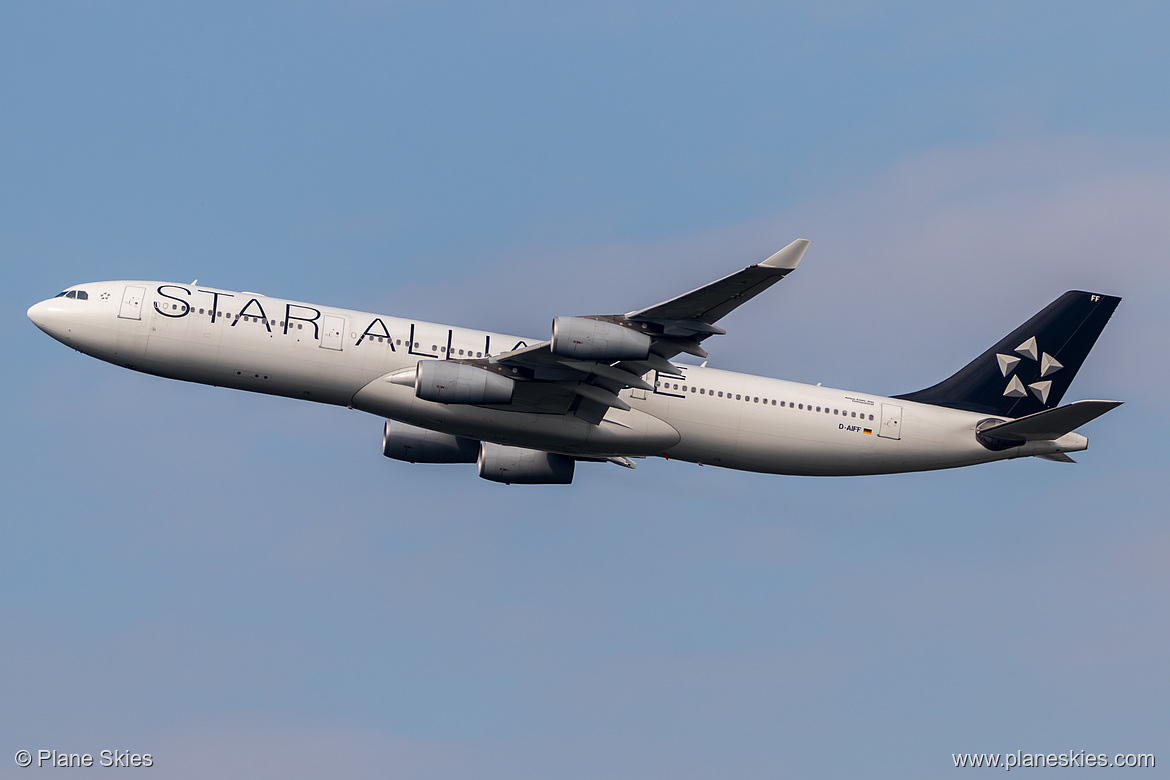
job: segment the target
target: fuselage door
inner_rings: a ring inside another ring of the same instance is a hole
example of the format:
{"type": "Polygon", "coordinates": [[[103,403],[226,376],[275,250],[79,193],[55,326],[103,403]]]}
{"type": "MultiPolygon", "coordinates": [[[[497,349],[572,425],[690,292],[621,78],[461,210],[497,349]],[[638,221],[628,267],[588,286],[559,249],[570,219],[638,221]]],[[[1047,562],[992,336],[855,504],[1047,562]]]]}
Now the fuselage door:
{"type": "Polygon", "coordinates": [[[325,315],[323,318],[322,334],[320,346],[323,348],[337,350],[339,351],[343,349],[343,338],[345,327],[345,318],[331,315],[325,315]]]}
{"type": "Polygon", "coordinates": [[[141,319],[142,304],[145,296],[146,288],[142,286],[127,286],[125,289],[118,317],[121,318],[139,320],[141,319]]]}
{"type": "Polygon", "coordinates": [[[882,404],[881,415],[881,422],[878,434],[881,437],[897,440],[901,438],[900,431],[902,411],[902,407],[898,405],[886,404],[882,404]]]}
{"type": "MultiPolygon", "coordinates": [[[[647,396],[647,392],[645,389],[637,388],[632,388],[630,392],[630,397],[637,400],[645,400],[647,396]]],[[[641,377],[645,381],[652,384],[654,379],[654,372],[652,371],[641,377]]]]}

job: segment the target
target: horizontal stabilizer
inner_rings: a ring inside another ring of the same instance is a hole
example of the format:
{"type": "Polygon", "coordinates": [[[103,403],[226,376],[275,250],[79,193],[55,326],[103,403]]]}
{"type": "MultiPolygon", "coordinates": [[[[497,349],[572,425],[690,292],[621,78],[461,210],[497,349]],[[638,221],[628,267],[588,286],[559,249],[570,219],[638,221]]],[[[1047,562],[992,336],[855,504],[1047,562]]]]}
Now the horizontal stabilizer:
{"type": "Polygon", "coordinates": [[[1111,410],[1123,403],[1118,401],[1086,400],[1039,412],[1011,421],[980,429],[980,435],[1013,441],[1050,441],[1055,440],[1111,410]]]}
{"type": "Polygon", "coordinates": [[[1037,455],[1038,458],[1055,462],[1068,463],[1076,463],[1076,461],[1065,453],[1049,453],[1047,454],[1037,455]]]}

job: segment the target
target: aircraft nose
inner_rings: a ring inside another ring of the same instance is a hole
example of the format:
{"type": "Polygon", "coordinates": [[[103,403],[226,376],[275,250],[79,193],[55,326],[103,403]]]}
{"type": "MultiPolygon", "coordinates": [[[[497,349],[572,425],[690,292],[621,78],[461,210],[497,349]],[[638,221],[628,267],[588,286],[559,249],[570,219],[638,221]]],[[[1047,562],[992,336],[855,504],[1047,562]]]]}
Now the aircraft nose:
{"type": "Polygon", "coordinates": [[[53,299],[48,299],[35,304],[28,309],[27,316],[39,329],[48,335],[60,341],[68,341],[70,337],[69,323],[63,319],[60,305],[53,299]]]}
{"type": "Polygon", "coordinates": [[[48,317],[49,301],[41,301],[30,307],[27,312],[28,317],[37,327],[43,331],[48,332],[47,323],[48,317]]]}

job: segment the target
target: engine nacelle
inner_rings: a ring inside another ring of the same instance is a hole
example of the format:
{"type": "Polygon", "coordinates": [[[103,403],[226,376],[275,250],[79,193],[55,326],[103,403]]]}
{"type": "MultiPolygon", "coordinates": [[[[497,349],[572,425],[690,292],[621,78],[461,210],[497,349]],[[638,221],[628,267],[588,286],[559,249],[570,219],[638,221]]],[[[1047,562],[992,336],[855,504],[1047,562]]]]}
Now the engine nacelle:
{"type": "Polygon", "coordinates": [[[554,318],[552,328],[551,351],[560,356],[595,361],[640,360],[647,358],[651,344],[650,335],[610,322],[574,317],[561,316],[554,318]]]}
{"type": "Polygon", "coordinates": [[[386,457],[416,463],[476,463],[479,455],[479,442],[475,440],[434,431],[395,421],[387,421],[384,426],[383,445],[383,452],[386,457]]]}
{"type": "Polygon", "coordinates": [[[478,475],[486,480],[508,484],[568,484],[572,482],[575,462],[572,458],[549,452],[481,442],[478,462],[478,475]]]}
{"type": "Polygon", "coordinates": [[[511,402],[515,383],[511,378],[474,366],[441,360],[423,360],[416,365],[415,392],[417,397],[424,400],[448,404],[506,404],[511,402]]]}

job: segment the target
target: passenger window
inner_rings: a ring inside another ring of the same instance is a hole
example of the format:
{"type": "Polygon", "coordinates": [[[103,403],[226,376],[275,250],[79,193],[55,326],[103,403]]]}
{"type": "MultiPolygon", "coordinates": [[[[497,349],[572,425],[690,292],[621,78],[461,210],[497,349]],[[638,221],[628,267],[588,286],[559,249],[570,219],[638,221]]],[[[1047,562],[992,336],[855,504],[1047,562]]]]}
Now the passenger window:
{"type": "Polygon", "coordinates": [[[741,400],[741,396],[740,394],[736,394],[735,398],[737,399],[735,400],[741,400]]]}
{"type": "Polygon", "coordinates": [[[718,391],[717,396],[721,398],[723,397],[723,393],[722,391],[718,391]]]}
{"type": "Polygon", "coordinates": [[[778,402],[774,399],[771,401],[771,405],[775,406],[777,403],[778,402]]]}
{"type": "Polygon", "coordinates": [[[819,406],[817,406],[816,409],[817,412],[819,412],[821,411],[821,407],[819,406]]]}
{"type": "Polygon", "coordinates": [[[754,397],[753,400],[754,403],[759,403],[759,399],[758,397],[754,397]]]}
{"type": "Polygon", "coordinates": [[[705,389],[700,389],[700,394],[705,394],[705,389]]]}
{"type": "Polygon", "coordinates": [[[869,420],[872,421],[874,420],[874,417],[871,413],[869,416],[869,420]]]}

